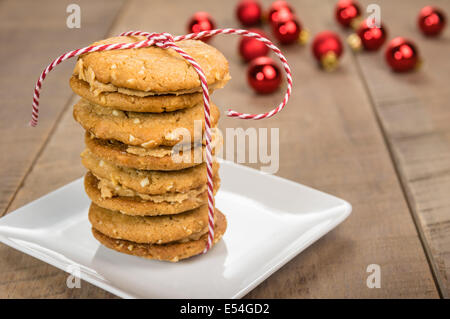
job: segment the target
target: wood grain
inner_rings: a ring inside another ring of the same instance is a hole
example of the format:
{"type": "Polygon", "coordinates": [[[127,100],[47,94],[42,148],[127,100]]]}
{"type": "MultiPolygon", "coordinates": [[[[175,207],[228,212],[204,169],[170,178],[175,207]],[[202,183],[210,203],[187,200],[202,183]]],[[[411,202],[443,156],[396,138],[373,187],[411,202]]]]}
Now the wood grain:
{"type": "MultiPolygon", "coordinates": [[[[280,143],[281,165],[279,175],[331,193],[348,200],[353,206],[353,214],[347,221],[299,256],[249,294],[249,297],[300,297],[315,298],[338,297],[350,298],[405,297],[437,297],[437,293],[410,214],[383,139],[374,117],[370,102],[355,68],[351,55],[344,55],[341,67],[336,73],[328,74],[315,70],[309,47],[288,52],[288,59],[294,66],[294,78],[295,92],[286,113],[260,124],[280,127],[280,143]],[[373,263],[381,266],[383,284],[381,289],[368,289],[366,285],[366,267],[373,263]]],[[[304,12],[302,18],[313,34],[325,29],[339,30],[332,17],[334,1],[322,2],[306,2],[296,5],[297,12],[304,12]]],[[[236,77],[231,85],[246,87],[241,83],[236,83],[236,77]]],[[[242,122],[237,125],[252,125],[247,122],[242,122]]],[[[257,106],[248,111],[259,110],[257,106]]],[[[247,107],[249,103],[239,103],[247,107]]],[[[261,100],[258,105],[265,105],[261,100]]]]}
{"type": "MultiPolygon", "coordinates": [[[[344,55],[340,69],[331,75],[317,69],[308,47],[283,48],[293,69],[295,90],[287,109],[273,119],[262,121],[250,121],[222,118],[220,126],[223,130],[228,127],[259,127],[280,128],[280,168],[277,175],[308,185],[343,198],[352,203],[354,211],[348,220],[291,261],[250,293],[247,298],[328,298],[378,298],[382,297],[437,298],[438,294],[431,272],[381,131],[377,123],[367,91],[358,73],[358,68],[351,54],[344,55]],[[369,289],[366,285],[366,269],[369,264],[380,264],[382,275],[382,289],[369,289]]],[[[70,110],[66,110],[50,139],[11,205],[12,210],[81,175],[82,170],[78,155],[82,147],[82,132],[71,118],[70,110]]],[[[183,33],[188,16],[198,10],[208,11],[216,18],[219,27],[237,27],[233,12],[235,3],[207,1],[186,2],[187,1],[132,1],[123,9],[111,34],[130,29],[139,29],[160,32],[183,33]]],[[[3,247],[0,255],[11,254],[7,266],[16,265],[18,270],[3,274],[4,265],[0,269],[0,286],[8,297],[30,296],[25,287],[43,286],[32,296],[70,296],[74,292],[64,289],[66,274],[36,261],[22,271],[24,255],[3,247]],[[55,273],[53,280],[46,280],[45,276],[55,273]]],[[[233,78],[227,87],[213,95],[214,102],[224,110],[229,107],[248,112],[259,112],[267,110],[278,102],[282,93],[266,96],[255,96],[245,82],[244,66],[237,55],[237,37],[222,36],[210,41],[228,57],[233,78]]],[[[310,1],[293,4],[313,34],[324,29],[338,30],[332,18],[333,1],[310,1]]],[[[83,282],[80,294],[85,297],[103,297],[107,294],[83,282]]]]}
{"type": "MultiPolygon", "coordinates": [[[[416,25],[416,17],[420,9],[428,3],[421,1],[379,1],[382,11],[382,20],[389,28],[391,37],[400,35],[412,39],[417,45],[424,60],[424,66],[417,72],[402,74],[396,74],[389,71],[381,52],[376,54],[358,54],[356,58],[374,105],[389,146],[394,158],[414,216],[428,254],[443,296],[449,299],[450,295],[450,127],[450,110],[449,106],[450,94],[450,65],[449,61],[450,47],[450,32],[447,28],[440,38],[433,39],[422,36],[416,25]]],[[[441,8],[448,14],[450,13],[450,1],[434,1],[433,4],[441,8]]]]}
{"type": "Polygon", "coordinates": [[[120,5],[120,1],[107,2],[103,1],[97,2],[81,1],[82,15],[82,29],[69,29],[66,25],[66,7],[72,1],[39,1],[1,1],[0,6],[0,41],[4,44],[0,53],[0,71],[2,75],[0,82],[0,97],[2,105],[0,109],[0,145],[9,151],[0,153],[0,175],[2,179],[0,186],[0,215],[3,215],[22,181],[62,113],[72,92],[68,86],[67,75],[72,66],[68,64],[63,64],[47,78],[45,86],[53,89],[44,91],[41,100],[43,106],[39,128],[28,127],[31,109],[32,90],[41,71],[57,55],[74,47],[85,45],[95,39],[104,35],[120,5]],[[100,24],[98,18],[104,19],[100,24]]]}
{"type": "MultiPolygon", "coordinates": [[[[0,109],[0,144],[4,150],[0,155],[0,215],[4,215],[21,185],[29,195],[28,201],[62,185],[69,180],[56,177],[50,173],[57,167],[63,168],[73,178],[70,165],[60,166],[58,162],[67,157],[64,148],[76,148],[71,137],[60,141],[62,148],[57,154],[48,154],[55,162],[47,162],[41,169],[40,181],[44,188],[35,184],[28,188],[30,180],[25,179],[54,129],[61,120],[62,113],[67,110],[72,93],[68,85],[68,76],[73,66],[69,63],[63,64],[50,74],[44,85],[41,101],[42,109],[40,122],[37,128],[28,127],[31,108],[32,90],[39,74],[50,61],[58,55],[75,47],[80,47],[106,35],[122,5],[123,1],[77,1],[81,8],[81,29],[69,29],[66,25],[66,6],[74,1],[0,1],[0,41],[4,44],[0,53],[0,69],[2,76],[0,80],[0,98],[2,105],[0,109]]],[[[13,297],[84,297],[88,294],[92,296],[93,289],[97,298],[110,295],[86,282],[83,290],[76,289],[68,290],[65,283],[67,275],[51,266],[16,251],[1,244],[0,249],[0,298],[13,297]]],[[[61,169],[59,177],[66,175],[61,169]]]]}

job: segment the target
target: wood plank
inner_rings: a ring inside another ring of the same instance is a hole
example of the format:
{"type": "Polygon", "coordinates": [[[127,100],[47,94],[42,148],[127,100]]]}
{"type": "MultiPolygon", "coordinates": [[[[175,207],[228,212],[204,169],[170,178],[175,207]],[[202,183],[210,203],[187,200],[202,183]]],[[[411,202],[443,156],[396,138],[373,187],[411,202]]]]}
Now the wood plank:
{"type": "Polygon", "coordinates": [[[52,89],[43,91],[41,102],[45,106],[42,111],[40,125],[35,130],[28,126],[31,109],[32,90],[39,74],[50,61],[59,54],[72,48],[82,46],[105,34],[107,29],[120,5],[121,1],[114,1],[108,6],[104,0],[95,4],[88,1],[81,1],[82,24],[80,29],[69,29],[66,25],[66,7],[72,1],[60,1],[56,2],[48,0],[40,2],[32,1],[1,1],[0,6],[0,41],[4,44],[0,53],[1,64],[0,69],[2,76],[0,80],[0,99],[2,103],[0,110],[0,145],[9,152],[3,152],[0,156],[0,175],[2,179],[0,186],[0,217],[4,213],[25,175],[57,121],[61,115],[72,92],[68,86],[66,76],[72,66],[67,64],[62,65],[48,77],[45,85],[52,89]],[[106,19],[99,23],[98,17],[106,19]]]}
{"type": "MultiPolygon", "coordinates": [[[[344,298],[359,297],[414,297],[437,298],[438,294],[417,233],[371,106],[351,55],[344,55],[341,69],[334,74],[326,74],[316,68],[308,47],[284,48],[294,72],[295,89],[289,107],[278,116],[266,121],[247,121],[223,118],[219,127],[267,127],[280,128],[280,169],[277,175],[317,188],[344,198],[353,204],[354,212],[347,221],[290,262],[249,294],[248,298],[263,297],[314,298],[339,297],[344,298]],[[369,264],[380,264],[382,273],[382,289],[369,289],[366,285],[366,269],[369,264]]],[[[48,144],[11,206],[14,209],[81,175],[82,170],[78,155],[82,145],[82,133],[74,124],[68,109],[48,144]],[[74,147],[66,146],[69,138],[74,147]],[[48,166],[61,168],[49,171],[48,166]]],[[[219,27],[238,26],[233,15],[233,6],[225,2],[200,1],[195,3],[181,1],[132,1],[125,9],[112,33],[133,29],[170,32],[176,34],[184,33],[185,23],[190,14],[199,10],[209,11],[216,19],[219,27]],[[169,11],[173,18],[167,23],[169,11]],[[151,20],[147,12],[152,12],[151,20]]],[[[261,112],[279,101],[281,93],[263,97],[252,94],[246,83],[244,68],[237,54],[237,38],[223,36],[212,41],[229,59],[233,79],[225,89],[214,94],[213,99],[224,110],[231,106],[247,112],[261,112]]],[[[334,2],[305,1],[294,5],[306,24],[313,33],[326,29],[338,29],[330,17],[334,2]]],[[[15,275],[11,274],[8,287],[14,297],[17,285],[15,275]]],[[[88,297],[98,297],[98,291],[82,292],[88,297]]],[[[52,287],[42,282],[47,291],[53,291],[52,287]]],[[[33,275],[26,271],[27,275],[33,283],[33,275]]]]}
{"type": "MultiPolygon", "coordinates": [[[[429,3],[425,1],[379,1],[382,11],[382,20],[389,28],[392,37],[400,35],[415,40],[425,63],[420,71],[407,74],[395,74],[390,71],[384,61],[383,52],[372,54],[358,54],[357,59],[369,91],[395,161],[411,208],[422,237],[443,296],[449,299],[450,295],[450,142],[450,110],[449,106],[450,94],[450,63],[448,62],[450,50],[450,34],[448,26],[441,38],[433,39],[422,36],[416,25],[416,17],[420,9],[429,3]]],[[[450,1],[434,1],[433,5],[440,7],[450,15],[450,1]]]]}
{"type": "MultiPolygon", "coordinates": [[[[121,0],[107,1],[77,1],[81,8],[81,29],[69,29],[66,25],[66,7],[74,1],[49,1],[1,1],[0,6],[0,40],[2,44],[0,71],[2,75],[0,82],[0,99],[2,103],[0,110],[0,144],[5,151],[0,154],[0,216],[4,214],[15,194],[55,126],[60,120],[64,110],[68,108],[68,100],[73,95],[68,85],[68,76],[73,66],[69,64],[63,64],[50,74],[44,85],[41,102],[42,108],[41,119],[38,128],[27,127],[31,109],[32,90],[40,72],[56,56],[75,47],[80,47],[106,35],[123,3],[121,0]]],[[[84,283],[84,289],[68,290],[65,283],[66,276],[63,272],[3,245],[0,245],[0,267],[2,274],[0,281],[0,298],[13,297],[85,297],[95,290],[98,297],[105,297],[110,295],[90,284],[84,283]]],[[[54,184],[44,176],[44,182],[49,190],[60,184],[56,181],[54,184]]],[[[72,138],[62,141],[68,148],[72,147],[72,138]]],[[[48,173],[58,166],[48,166],[43,170],[48,173]]],[[[53,154],[55,158],[64,158],[64,153],[53,154]]]]}

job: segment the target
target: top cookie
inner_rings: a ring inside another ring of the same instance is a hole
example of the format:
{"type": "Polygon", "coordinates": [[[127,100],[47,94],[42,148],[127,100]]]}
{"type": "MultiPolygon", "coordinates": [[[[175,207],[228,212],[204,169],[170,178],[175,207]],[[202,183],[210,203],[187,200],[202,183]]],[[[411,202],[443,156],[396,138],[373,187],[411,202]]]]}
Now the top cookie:
{"type": "MultiPolygon", "coordinates": [[[[144,96],[163,94],[183,94],[201,91],[200,81],[195,70],[188,62],[172,49],[164,49],[156,47],[119,50],[96,52],[90,53],[80,56],[74,70],[74,75],[81,80],[88,82],[92,90],[97,93],[104,92],[118,92],[129,95],[144,96]]],[[[177,41],[177,45],[195,59],[201,66],[205,74],[208,84],[212,89],[222,87],[229,79],[228,62],[218,50],[198,40],[177,41]]],[[[94,43],[93,45],[124,43],[131,43],[145,40],[145,37],[137,36],[133,37],[113,37],[94,43]]]]}

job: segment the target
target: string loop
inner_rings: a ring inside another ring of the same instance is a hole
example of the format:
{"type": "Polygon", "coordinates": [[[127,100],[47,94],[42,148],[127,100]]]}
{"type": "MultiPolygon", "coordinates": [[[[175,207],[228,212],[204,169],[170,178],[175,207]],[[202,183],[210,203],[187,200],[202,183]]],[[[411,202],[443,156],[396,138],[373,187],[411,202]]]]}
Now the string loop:
{"type": "Polygon", "coordinates": [[[157,46],[164,49],[173,49],[191,64],[197,73],[199,77],[203,95],[205,122],[206,155],[207,177],[208,209],[208,239],[204,251],[205,254],[212,246],[214,242],[214,205],[212,163],[210,108],[210,100],[208,86],[206,77],[200,65],[188,54],[175,43],[184,40],[194,39],[196,40],[221,34],[233,34],[257,39],[263,43],[273,51],[281,61],[284,70],[286,74],[287,88],[283,99],[278,106],[268,112],[259,114],[252,114],[242,113],[229,109],[227,113],[228,117],[236,117],[242,119],[252,119],[257,120],[271,117],[278,113],[286,106],[292,91],[292,78],[290,68],[286,59],[280,50],[268,39],[256,33],[245,30],[235,29],[219,29],[184,35],[174,37],[168,33],[151,33],[140,31],[130,31],[120,34],[120,36],[144,36],[146,40],[130,43],[106,44],[86,47],[67,52],[54,60],[47,66],[41,74],[35,86],[32,105],[32,117],[30,123],[33,127],[38,124],[40,91],[42,87],[42,83],[50,71],[51,71],[59,64],[68,59],[84,54],[92,52],[143,48],[153,46],[157,46]]]}

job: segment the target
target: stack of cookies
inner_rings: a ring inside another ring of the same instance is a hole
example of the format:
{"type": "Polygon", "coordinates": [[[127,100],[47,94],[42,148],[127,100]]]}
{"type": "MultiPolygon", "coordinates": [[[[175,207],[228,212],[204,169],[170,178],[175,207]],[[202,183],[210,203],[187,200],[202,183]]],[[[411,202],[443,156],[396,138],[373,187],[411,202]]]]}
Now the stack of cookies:
{"type": "MultiPolygon", "coordinates": [[[[174,51],[153,47],[148,48],[95,52],[80,56],[70,80],[70,87],[82,98],[74,107],[73,115],[86,131],[85,139],[86,148],[81,155],[83,164],[88,170],[85,179],[85,189],[92,202],[89,213],[93,236],[105,246],[120,252],[143,257],[174,262],[201,253],[206,246],[208,233],[207,182],[204,158],[204,109],[201,88],[197,73],[191,65],[174,51]]],[[[188,40],[176,43],[197,61],[204,71],[211,91],[223,87],[229,79],[228,62],[219,51],[201,41],[188,40]]],[[[226,231],[227,222],[224,215],[215,209],[215,244],[226,231]]],[[[144,37],[115,37],[98,42],[93,45],[143,41],[144,37]]],[[[219,117],[219,108],[211,103],[211,126],[216,127],[219,117]]],[[[214,192],[219,188],[218,163],[214,163],[214,192]]]]}

